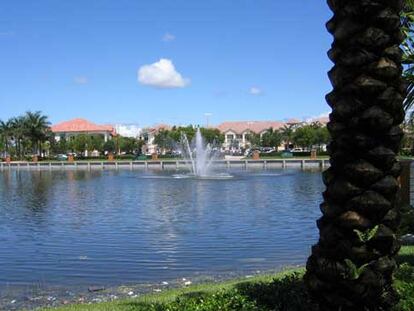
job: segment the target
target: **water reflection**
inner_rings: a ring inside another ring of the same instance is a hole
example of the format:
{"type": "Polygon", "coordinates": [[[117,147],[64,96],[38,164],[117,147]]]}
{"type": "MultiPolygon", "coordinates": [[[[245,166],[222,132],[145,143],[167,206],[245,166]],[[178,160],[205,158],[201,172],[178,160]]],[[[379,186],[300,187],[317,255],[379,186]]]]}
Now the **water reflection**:
{"type": "Polygon", "coordinates": [[[217,274],[233,271],[251,271],[276,268],[288,264],[302,264],[308,254],[310,245],[315,241],[317,234],[314,222],[319,215],[319,205],[322,186],[319,172],[276,171],[232,172],[236,177],[230,180],[215,180],[173,179],[171,174],[161,172],[101,171],[6,171],[0,174],[0,284],[31,284],[41,282],[58,285],[105,284],[115,284],[165,280],[199,274],[217,274]]]}

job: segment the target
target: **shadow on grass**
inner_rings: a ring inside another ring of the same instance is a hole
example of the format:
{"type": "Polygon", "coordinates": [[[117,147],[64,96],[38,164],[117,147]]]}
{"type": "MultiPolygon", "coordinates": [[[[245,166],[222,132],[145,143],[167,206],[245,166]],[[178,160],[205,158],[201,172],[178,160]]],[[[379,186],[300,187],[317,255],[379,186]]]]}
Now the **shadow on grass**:
{"type": "MultiPolygon", "coordinates": [[[[128,301],[121,303],[118,310],[127,311],[215,311],[219,310],[230,311],[237,311],[241,310],[246,311],[311,311],[319,309],[311,303],[304,284],[303,277],[303,273],[293,273],[281,278],[276,278],[271,281],[264,281],[260,282],[254,281],[247,281],[236,284],[234,288],[222,290],[215,292],[194,291],[185,293],[177,296],[174,300],[168,303],[151,303],[128,301]]],[[[396,272],[396,287],[402,298],[398,306],[393,310],[403,311],[414,310],[414,252],[410,249],[406,249],[397,259],[399,264],[399,268],[396,272]]]]}
{"type": "Polygon", "coordinates": [[[261,282],[259,283],[252,283],[246,282],[238,284],[236,288],[239,292],[241,294],[256,302],[257,306],[265,310],[278,310],[303,311],[305,306],[307,306],[307,310],[311,311],[312,310],[309,296],[308,295],[303,281],[302,274],[295,273],[285,277],[282,279],[276,279],[268,283],[261,282]]]}

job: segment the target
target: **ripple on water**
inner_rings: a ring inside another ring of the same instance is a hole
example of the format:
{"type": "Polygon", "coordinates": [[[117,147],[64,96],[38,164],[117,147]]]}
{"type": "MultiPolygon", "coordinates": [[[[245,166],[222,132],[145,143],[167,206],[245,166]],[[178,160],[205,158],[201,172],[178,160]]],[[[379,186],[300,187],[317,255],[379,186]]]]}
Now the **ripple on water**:
{"type": "Polygon", "coordinates": [[[188,178],[177,173],[121,171],[3,171],[0,175],[0,286],[43,284],[54,286],[87,286],[93,284],[116,284],[167,281],[187,276],[203,274],[211,275],[239,271],[249,272],[276,268],[286,265],[303,264],[317,236],[315,221],[319,215],[320,194],[323,187],[319,173],[281,170],[247,172],[243,171],[230,172],[234,178],[216,181],[188,178]]]}

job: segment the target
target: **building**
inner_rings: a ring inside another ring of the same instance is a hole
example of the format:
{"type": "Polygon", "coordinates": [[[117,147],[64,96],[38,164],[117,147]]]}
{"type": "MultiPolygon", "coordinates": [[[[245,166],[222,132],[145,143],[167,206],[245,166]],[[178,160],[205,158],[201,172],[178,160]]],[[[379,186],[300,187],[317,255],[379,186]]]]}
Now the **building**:
{"type": "Polygon", "coordinates": [[[142,129],[137,125],[131,124],[117,124],[116,126],[115,124],[116,133],[120,135],[120,136],[132,138],[138,138],[140,137],[142,133],[142,129]]]}
{"type": "Polygon", "coordinates": [[[216,127],[224,134],[225,138],[223,145],[224,150],[235,150],[248,148],[249,146],[248,136],[251,134],[258,134],[261,136],[267,132],[271,128],[276,130],[281,128],[288,123],[277,121],[243,121],[235,122],[225,122],[216,127]]]}
{"type": "Polygon", "coordinates": [[[139,138],[145,142],[145,144],[142,151],[144,154],[150,155],[158,152],[158,146],[154,143],[156,135],[161,131],[164,130],[170,130],[171,126],[164,124],[159,124],[152,127],[143,129],[139,138]]]}
{"type": "Polygon", "coordinates": [[[51,129],[55,136],[56,142],[63,138],[70,140],[71,138],[81,134],[88,135],[102,135],[105,142],[111,139],[116,135],[116,131],[114,127],[109,125],[98,125],[84,119],[79,118],[68,121],[62,122],[52,126],[51,129]]]}

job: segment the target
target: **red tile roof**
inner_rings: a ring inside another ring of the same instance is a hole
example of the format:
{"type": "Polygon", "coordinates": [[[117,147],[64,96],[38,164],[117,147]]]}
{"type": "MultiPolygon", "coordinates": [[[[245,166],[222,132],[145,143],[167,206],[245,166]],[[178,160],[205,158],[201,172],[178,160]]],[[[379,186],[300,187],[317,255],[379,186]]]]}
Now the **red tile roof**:
{"type": "Polygon", "coordinates": [[[88,132],[86,133],[95,132],[109,132],[113,135],[117,134],[116,133],[114,127],[109,125],[98,125],[84,119],[79,118],[63,122],[52,126],[51,128],[52,132],[56,133],[69,132],[88,132]]]}
{"type": "Polygon", "coordinates": [[[243,121],[239,122],[225,122],[221,124],[217,127],[221,132],[233,131],[237,134],[242,134],[247,131],[250,131],[259,134],[271,128],[276,129],[283,127],[285,123],[278,121],[243,121]]]}

